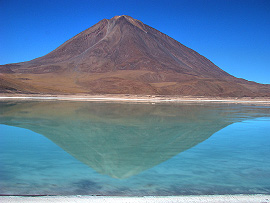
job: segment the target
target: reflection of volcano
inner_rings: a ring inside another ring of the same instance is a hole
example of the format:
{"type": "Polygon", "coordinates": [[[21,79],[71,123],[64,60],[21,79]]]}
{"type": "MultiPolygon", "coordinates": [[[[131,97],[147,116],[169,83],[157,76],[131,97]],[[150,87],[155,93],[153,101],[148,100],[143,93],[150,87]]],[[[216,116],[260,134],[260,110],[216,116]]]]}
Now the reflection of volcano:
{"type": "Polygon", "coordinates": [[[170,105],[130,104],[117,104],[77,102],[23,102],[19,103],[0,103],[0,123],[29,129],[45,136],[77,159],[94,169],[101,174],[106,174],[115,178],[126,178],[141,172],[165,161],[177,154],[194,146],[210,137],[214,133],[232,123],[255,117],[263,116],[263,114],[269,114],[269,109],[251,108],[242,108],[244,112],[240,112],[240,108],[235,106],[217,105],[208,106],[200,105],[170,105]]]}

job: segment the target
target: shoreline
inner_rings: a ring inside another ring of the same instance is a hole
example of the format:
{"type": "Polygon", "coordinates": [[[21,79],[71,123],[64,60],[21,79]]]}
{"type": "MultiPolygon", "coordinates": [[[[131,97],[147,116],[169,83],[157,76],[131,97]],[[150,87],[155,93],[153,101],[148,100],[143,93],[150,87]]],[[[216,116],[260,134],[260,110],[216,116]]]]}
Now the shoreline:
{"type": "Polygon", "coordinates": [[[247,97],[243,97],[239,98],[235,97],[229,97],[225,98],[221,97],[202,97],[180,96],[154,95],[119,95],[121,94],[115,95],[110,94],[96,95],[38,95],[16,94],[12,95],[6,94],[0,94],[0,101],[21,100],[25,100],[29,101],[35,100],[40,101],[38,100],[44,101],[42,100],[49,101],[86,101],[121,102],[129,102],[152,103],[168,103],[172,102],[177,103],[230,103],[253,104],[257,104],[270,105],[270,97],[259,97],[255,98],[247,97]]]}
{"type": "Polygon", "coordinates": [[[178,202],[189,203],[193,202],[208,203],[250,203],[270,203],[270,195],[262,195],[258,194],[256,195],[206,195],[176,196],[144,196],[140,197],[110,196],[89,196],[85,195],[71,196],[39,196],[35,197],[31,196],[30,197],[26,196],[0,196],[0,202],[10,202],[8,203],[17,202],[65,202],[96,202],[100,203],[105,202],[134,202],[138,203],[143,202],[155,203],[178,202]]]}

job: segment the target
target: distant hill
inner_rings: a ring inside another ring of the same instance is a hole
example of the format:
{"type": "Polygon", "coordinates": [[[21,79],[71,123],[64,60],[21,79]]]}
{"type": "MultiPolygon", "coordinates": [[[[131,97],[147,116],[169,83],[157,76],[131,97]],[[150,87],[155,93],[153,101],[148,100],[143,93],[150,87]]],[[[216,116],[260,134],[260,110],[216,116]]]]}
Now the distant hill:
{"type": "Polygon", "coordinates": [[[167,95],[213,96],[235,96],[239,97],[246,96],[270,96],[270,85],[261,84],[237,78],[227,73],[218,67],[209,60],[198,53],[155,29],[131,17],[123,15],[124,16],[116,16],[111,19],[104,19],[88,29],[75,36],[50,53],[42,57],[30,61],[12,64],[0,65],[0,92],[9,93],[35,93],[68,94],[80,93],[95,94],[144,94],[167,95]]]}

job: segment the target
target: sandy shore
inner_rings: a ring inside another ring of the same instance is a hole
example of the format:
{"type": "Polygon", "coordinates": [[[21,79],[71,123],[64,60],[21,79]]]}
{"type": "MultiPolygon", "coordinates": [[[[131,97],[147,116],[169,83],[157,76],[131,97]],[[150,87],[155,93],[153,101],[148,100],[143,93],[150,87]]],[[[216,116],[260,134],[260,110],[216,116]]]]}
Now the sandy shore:
{"type": "Polygon", "coordinates": [[[0,197],[0,202],[6,203],[7,202],[11,203],[16,202],[24,203],[31,202],[62,202],[64,203],[69,202],[73,202],[77,203],[82,202],[106,203],[108,202],[123,203],[136,203],[143,203],[147,202],[152,203],[172,203],[176,202],[185,203],[240,203],[270,203],[270,195],[210,195],[208,196],[182,196],[160,197],[119,197],[114,197],[92,196],[53,196],[31,197],[9,196],[4,196],[0,197]]]}
{"type": "Polygon", "coordinates": [[[50,100],[73,101],[97,101],[120,102],[146,102],[150,103],[163,102],[177,102],[181,103],[188,102],[194,102],[198,103],[207,102],[232,103],[242,103],[259,104],[270,105],[270,98],[268,97],[255,98],[245,97],[240,98],[232,97],[228,98],[214,97],[195,97],[181,96],[183,97],[177,96],[143,95],[32,95],[18,94],[14,95],[6,94],[0,94],[0,100],[45,100],[50,101],[50,100]]]}

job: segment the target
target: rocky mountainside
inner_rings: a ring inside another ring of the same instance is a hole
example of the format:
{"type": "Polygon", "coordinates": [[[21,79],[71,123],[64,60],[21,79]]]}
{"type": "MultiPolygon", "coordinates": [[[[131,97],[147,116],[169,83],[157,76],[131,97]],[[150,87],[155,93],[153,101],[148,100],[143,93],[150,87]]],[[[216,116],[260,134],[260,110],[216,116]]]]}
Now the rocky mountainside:
{"type": "Polygon", "coordinates": [[[20,63],[0,65],[0,92],[23,93],[47,93],[56,94],[63,93],[72,94],[77,93],[100,94],[108,93],[113,94],[145,94],[168,95],[216,96],[270,96],[270,85],[265,85],[236,78],[222,70],[206,58],[196,52],[157,30],[131,17],[123,15],[103,20],[72,38],[50,53],[42,57],[29,61],[20,63]]]}

